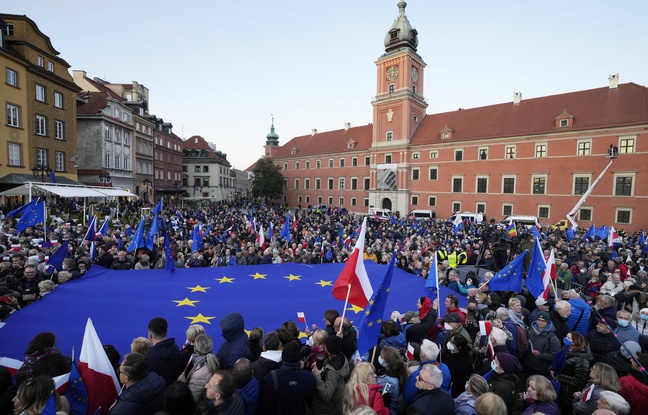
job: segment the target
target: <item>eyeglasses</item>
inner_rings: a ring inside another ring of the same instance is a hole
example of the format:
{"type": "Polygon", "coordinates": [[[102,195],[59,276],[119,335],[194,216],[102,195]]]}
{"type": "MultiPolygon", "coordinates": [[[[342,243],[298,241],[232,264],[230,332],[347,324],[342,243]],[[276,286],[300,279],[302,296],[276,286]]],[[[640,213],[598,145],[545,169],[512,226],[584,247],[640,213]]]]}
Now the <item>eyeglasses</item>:
{"type": "Polygon", "coordinates": [[[423,379],[422,379],[420,375],[417,375],[416,379],[421,382],[426,383],[430,385],[434,386],[433,384],[423,379]]]}

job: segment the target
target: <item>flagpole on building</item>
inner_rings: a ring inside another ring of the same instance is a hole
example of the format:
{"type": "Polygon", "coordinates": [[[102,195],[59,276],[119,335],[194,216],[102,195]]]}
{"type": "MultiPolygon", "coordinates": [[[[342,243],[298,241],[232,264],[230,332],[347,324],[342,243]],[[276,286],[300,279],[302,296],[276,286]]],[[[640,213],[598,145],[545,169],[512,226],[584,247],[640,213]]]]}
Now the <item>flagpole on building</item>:
{"type": "Polygon", "coordinates": [[[351,284],[348,284],[348,289],[344,305],[343,312],[341,317],[341,321],[339,330],[337,334],[340,335],[343,331],[343,327],[346,310],[348,303],[351,291],[351,284]]]}

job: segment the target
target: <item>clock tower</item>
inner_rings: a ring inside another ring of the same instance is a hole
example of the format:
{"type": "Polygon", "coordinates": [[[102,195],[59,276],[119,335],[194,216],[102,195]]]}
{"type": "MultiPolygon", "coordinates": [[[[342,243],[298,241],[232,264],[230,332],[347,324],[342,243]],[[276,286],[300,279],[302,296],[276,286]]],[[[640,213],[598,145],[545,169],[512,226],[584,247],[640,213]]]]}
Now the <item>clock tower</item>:
{"type": "Polygon", "coordinates": [[[405,13],[406,2],[401,0],[398,4],[399,13],[384,40],[385,52],[375,63],[377,70],[377,93],[372,103],[373,109],[373,118],[371,174],[371,188],[369,196],[370,206],[400,210],[402,216],[407,214],[409,206],[408,185],[408,147],[412,137],[425,116],[427,104],[423,95],[424,71],[426,64],[417,53],[418,33],[411,25],[405,13]],[[385,181],[380,178],[390,178],[385,181]]]}

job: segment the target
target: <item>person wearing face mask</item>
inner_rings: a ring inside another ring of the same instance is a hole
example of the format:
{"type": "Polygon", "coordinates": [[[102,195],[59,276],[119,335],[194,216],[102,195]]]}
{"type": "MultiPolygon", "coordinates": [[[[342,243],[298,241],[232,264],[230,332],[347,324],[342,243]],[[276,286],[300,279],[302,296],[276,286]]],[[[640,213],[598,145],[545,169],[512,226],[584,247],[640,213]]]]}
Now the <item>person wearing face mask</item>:
{"type": "Polygon", "coordinates": [[[572,331],[567,334],[563,341],[567,350],[565,367],[560,374],[556,374],[553,370],[550,371],[551,377],[559,382],[561,386],[558,402],[559,407],[566,413],[571,412],[573,394],[582,390],[587,383],[589,376],[590,363],[592,359],[592,355],[587,345],[583,336],[578,332],[572,331]]]}
{"type": "Polygon", "coordinates": [[[555,307],[549,314],[551,322],[555,330],[556,335],[561,342],[562,347],[562,341],[566,336],[570,329],[567,322],[569,317],[571,313],[571,306],[569,302],[564,300],[556,302],[555,307]]]}
{"type": "Polygon", "coordinates": [[[465,391],[455,399],[455,415],[477,415],[475,408],[475,403],[478,398],[489,391],[489,386],[487,381],[481,376],[477,374],[472,374],[465,385],[465,391]]]}
{"type": "MultiPolygon", "coordinates": [[[[450,343],[450,338],[453,336],[463,336],[466,340],[467,345],[472,343],[472,339],[470,335],[462,325],[461,317],[455,313],[447,313],[443,318],[443,322],[445,334],[445,341],[443,345],[442,352],[442,356],[446,356],[451,353],[448,347],[450,343]]],[[[470,350],[470,356],[472,356],[472,350],[470,350]]]]}
{"type": "Polygon", "coordinates": [[[648,308],[644,308],[640,310],[638,315],[631,324],[639,331],[640,335],[648,334],[648,308]]]}
{"type": "Polygon", "coordinates": [[[608,364],[614,368],[619,377],[625,376],[631,372],[631,356],[636,356],[636,353],[641,351],[641,347],[636,341],[625,341],[620,349],[609,353],[607,359],[608,364]]]}
{"type": "Polygon", "coordinates": [[[619,310],[616,315],[618,327],[613,332],[616,336],[620,343],[624,343],[627,341],[632,341],[637,342],[640,334],[638,330],[631,325],[632,317],[631,313],[625,310],[619,310]]]}
{"type": "Polygon", "coordinates": [[[452,386],[451,395],[456,398],[465,391],[465,384],[473,372],[472,360],[469,351],[469,344],[463,336],[454,334],[446,345],[449,354],[444,354],[443,359],[450,371],[452,379],[452,386]]]}
{"type": "Polygon", "coordinates": [[[648,367],[648,354],[639,352],[636,355],[638,363],[631,359],[631,364],[632,368],[630,374],[619,379],[621,388],[618,392],[630,405],[630,413],[635,414],[644,414],[648,413],[648,377],[641,367],[648,367]]]}
{"type": "Polygon", "coordinates": [[[491,369],[493,373],[489,381],[490,391],[501,397],[505,402],[509,415],[513,415],[517,413],[517,409],[519,405],[517,391],[520,386],[520,379],[518,374],[522,372],[522,367],[517,359],[513,356],[507,353],[500,353],[495,357],[491,363],[491,369]]]}

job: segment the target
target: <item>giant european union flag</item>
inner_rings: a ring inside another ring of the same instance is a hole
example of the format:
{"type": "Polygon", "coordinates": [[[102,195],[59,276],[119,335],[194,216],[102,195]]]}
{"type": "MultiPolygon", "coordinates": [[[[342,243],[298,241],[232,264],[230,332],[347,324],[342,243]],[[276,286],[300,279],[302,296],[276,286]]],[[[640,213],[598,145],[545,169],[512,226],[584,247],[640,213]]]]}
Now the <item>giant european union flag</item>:
{"type": "MultiPolygon", "coordinates": [[[[334,299],[331,293],[332,287],[344,264],[313,265],[290,263],[289,264],[180,269],[173,272],[162,270],[114,271],[94,265],[82,278],[61,285],[43,299],[11,315],[0,330],[0,354],[22,360],[29,341],[39,332],[53,332],[57,338],[57,346],[66,355],[70,355],[73,347],[80,351],[87,318],[91,318],[103,344],[113,344],[123,356],[130,351],[130,344],[135,337],[147,335],[148,321],[155,317],[165,317],[169,324],[169,337],[174,337],[180,346],[185,340],[185,331],[190,324],[201,324],[212,337],[217,351],[223,341],[219,322],[228,312],[238,311],[244,316],[246,330],[261,326],[266,332],[279,328],[283,322],[296,319],[296,312],[305,312],[306,321],[320,322],[325,311],[333,308],[341,312],[345,302],[334,299]]],[[[389,318],[393,310],[405,311],[414,310],[421,291],[421,279],[396,268],[393,272],[390,294],[385,309],[385,318],[389,318]]],[[[384,277],[388,267],[365,261],[367,272],[375,290],[384,277]]],[[[362,310],[349,304],[345,315],[352,321],[358,324],[362,310]]],[[[298,327],[303,331],[305,326],[298,322],[298,327]]]]}

